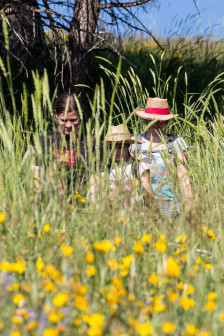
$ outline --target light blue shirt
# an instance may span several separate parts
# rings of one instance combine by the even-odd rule
[[[149,144],[145,143],[136,145],[134,144],[130,145],[130,150],[133,154],[136,159],[136,156],[139,160],[145,162],[149,164],[150,169],[152,169],[151,178],[151,182],[153,191],[156,196],[160,196],[175,199],[174,184],[172,180],[172,176],[170,166],[174,159],[175,154],[177,155],[187,150],[188,147],[186,143],[183,138],[176,136],[172,136],[167,142],[166,148],[157,150],[149,150]],[[140,134],[142,135],[137,136],[137,140],[145,141],[145,134]],[[162,174],[153,173],[153,169],[163,171],[165,172]]]

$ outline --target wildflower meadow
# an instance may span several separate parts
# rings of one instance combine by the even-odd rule
[[[101,69],[109,80],[112,88],[110,100],[106,99],[106,88],[103,80],[93,89],[94,95],[90,102],[92,118],[87,122],[85,132],[91,155],[88,162],[84,162],[87,172],[85,188],[77,182],[71,195],[63,197],[57,187],[58,169],[53,164],[45,161],[38,138],[54,125],[52,105],[55,96],[50,94],[47,71],[41,78],[38,73],[33,73],[34,90],[30,93],[25,84],[20,103],[21,109],[17,107],[14,97],[10,70],[1,62],[2,73],[9,86],[11,103],[8,107],[0,90],[1,109],[0,124],[0,268],[0,336],[63,336],[80,335],[99,336],[103,335],[124,336],[132,335],[183,336],[222,336],[224,325],[224,277],[223,218],[224,212],[223,199],[224,177],[224,126],[221,105],[224,74],[220,73],[198,95],[198,99],[192,100],[192,92],[188,89],[187,72],[185,76],[185,90],[182,97],[182,110],[178,111],[175,101],[179,72],[174,73],[172,91],[168,81],[161,79],[156,71],[163,61],[163,54],[160,59],[151,70],[153,76],[152,89],[156,95],[161,97],[171,96],[172,113],[180,115],[168,128],[169,132],[184,136],[188,145],[189,175],[193,191],[192,207],[180,200],[180,214],[173,218],[161,216],[154,208],[140,203],[126,209],[121,206],[121,195],[112,201],[107,197],[97,197],[94,203],[90,203],[90,175],[96,175],[106,170],[109,155],[104,141],[104,157],[100,164],[99,144],[103,140],[109,125],[122,122],[127,124],[133,136],[147,127],[135,116],[134,109],[145,104],[148,92],[132,67],[124,77],[120,61],[116,71],[112,71],[108,61],[101,59]],[[40,187],[38,198],[34,180],[34,167],[37,159],[43,161],[43,167],[38,180]],[[96,153],[91,153],[91,139],[94,134],[96,141]],[[27,118],[32,113],[32,120]]]

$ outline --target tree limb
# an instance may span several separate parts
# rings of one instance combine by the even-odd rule
[[[102,42],[103,42],[110,47],[112,52],[123,59],[133,67],[136,68],[136,66],[130,62],[127,58],[120,53],[115,47],[102,37],[95,33],[90,32],[86,31],[85,32],[92,35],[97,39],[98,39]],[[93,47],[91,51],[94,51],[94,49]],[[100,51],[98,50],[101,50],[97,48],[96,50]],[[83,30],[79,29],[81,30],[79,31],[85,31]]]
[[[143,24],[138,18],[138,17],[131,12],[128,8],[125,8],[126,11],[135,18],[136,21],[140,23],[140,24],[144,29],[151,37],[155,42],[161,49],[162,50],[164,51],[164,49],[158,41],[154,36]]]
[[[23,7],[29,10],[39,13],[49,14],[53,15],[52,14],[58,17],[68,24],[70,25],[71,23],[70,21],[66,19],[63,15],[51,9],[39,9],[35,7],[27,5],[28,4],[24,4]]]
[[[8,49],[9,54],[13,56],[11,57],[14,57],[17,61],[21,63],[22,69],[24,68],[24,69],[26,73],[27,79],[28,77],[28,71],[26,67],[20,58],[19,58],[15,55],[9,50]],[[0,42],[3,46],[4,48],[4,44],[0,39]]]
[[[141,5],[151,1],[153,0],[139,0],[137,1],[133,1],[125,3],[115,2],[108,3],[104,4],[99,4],[98,7],[100,9],[105,9],[117,7],[117,8],[119,7],[124,8],[129,7],[133,7]]]

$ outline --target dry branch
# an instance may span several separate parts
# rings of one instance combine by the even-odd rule
[[[148,2],[149,2],[153,0],[140,0],[138,1],[133,1],[126,3],[122,3],[118,1],[117,2],[113,2],[104,4],[99,4],[98,7],[100,9],[116,8],[121,8],[134,7],[142,5],[147,3]]]

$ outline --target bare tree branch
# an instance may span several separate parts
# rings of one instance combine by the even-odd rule
[[[111,51],[115,54],[123,59],[133,67],[135,68],[137,67],[133,64],[124,56],[110,43],[105,39],[97,34],[89,32],[85,32],[92,35],[96,38],[100,40],[110,47]],[[98,48],[96,48],[97,51],[101,50]],[[93,47],[91,51],[94,51],[94,49]]]
[[[136,21],[139,22],[139,23],[151,37],[155,42],[161,49],[162,50],[164,51],[164,49],[159,42],[154,36],[143,24],[138,18],[138,17],[133,14],[128,8],[125,8],[126,11],[135,18]]]
[[[61,14],[51,9],[39,9],[32,6],[29,6],[24,4],[24,8],[29,9],[27,10],[31,10],[38,13],[52,14],[60,18],[65,22],[70,25],[71,22],[68,20]]]
[[[26,73],[27,79],[28,77],[28,72],[26,67],[20,58],[19,58],[15,55],[9,50],[8,49],[9,54],[14,58],[20,63],[21,63],[22,69],[24,69]],[[4,44],[0,39],[0,42],[3,46],[4,48]],[[22,71],[21,69],[20,72]]]
[[[133,3],[133,1],[125,3],[115,2],[108,3],[104,4],[99,4],[98,7],[100,9],[105,9],[117,7],[118,9],[118,7],[122,8],[133,7],[139,6],[147,3],[148,2],[153,1],[151,0],[137,0],[139,1],[134,1]]]

